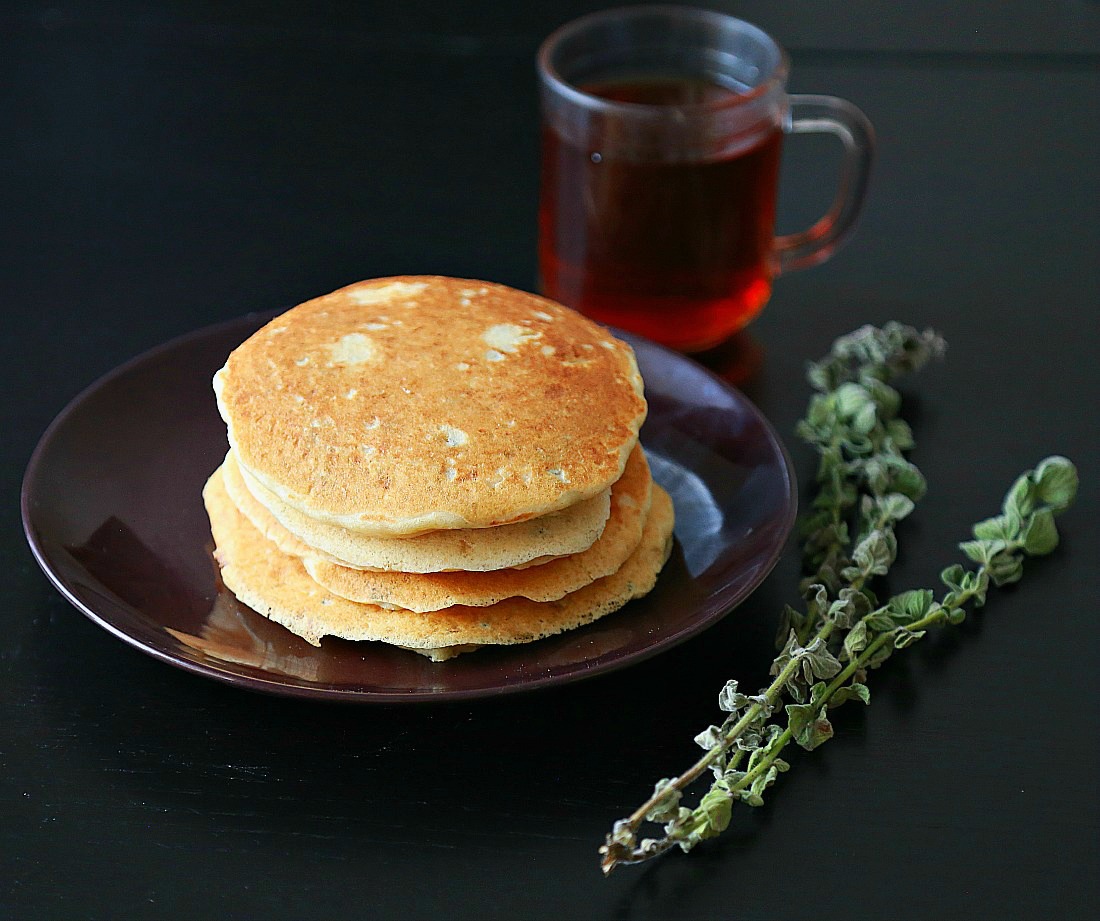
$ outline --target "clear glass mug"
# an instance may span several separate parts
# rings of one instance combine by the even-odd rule
[[[539,217],[539,264],[543,293],[604,323],[631,330],[683,351],[699,351],[718,344],[749,322],[767,302],[775,276],[827,260],[852,230],[865,195],[874,145],[871,124],[855,106],[836,97],[787,94],[788,58],[776,42],[756,26],[721,13],[684,7],[642,6],[597,12],[561,27],[543,43],[538,57],[542,118],[542,154]],[[828,132],[845,145],[838,192],[828,213],[806,231],[777,238],[774,233],[780,152],[785,133]]]

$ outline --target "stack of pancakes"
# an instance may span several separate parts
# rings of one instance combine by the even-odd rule
[[[637,435],[646,413],[642,382],[630,347],[580,315],[551,301],[499,285],[431,275],[365,281],[302,304],[272,321],[234,350],[213,383],[228,432],[230,452],[203,490],[224,583],[242,602],[317,646],[324,635],[388,642],[441,660],[482,645],[523,643],[589,623],[650,591],[671,547],[673,511],[668,495],[653,482]]]

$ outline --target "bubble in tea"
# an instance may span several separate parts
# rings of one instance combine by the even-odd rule
[[[552,123],[543,124],[539,255],[543,289],[548,295],[578,309],[602,323],[629,329],[683,350],[701,350],[721,342],[752,319],[768,300],[774,273],[775,201],[782,135],[779,124],[758,127],[748,140],[693,156],[690,147],[671,158],[628,148],[594,131],[581,142],[564,136]],[[702,104],[719,107],[740,102],[738,91],[706,77],[643,77],[591,81],[578,86],[582,92],[618,103],[668,107]]]

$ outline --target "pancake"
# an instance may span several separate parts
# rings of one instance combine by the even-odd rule
[[[169,628],[165,631],[182,644],[204,656],[314,682],[330,682],[339,678],[338,669],[330,659],[311,650],[303,654],[298,638],[277,623],[258,616],[224,587],[219,592],[210,613],[201,624],[199,636]],[[410,650],[437,662],[480,648],[476,645],[457,645],[444,648],[419,648]]]
[[[299,556],[310,556],[355,569],[420,573],[459,570],[477,572],[522,566],[588,550],[601,534],[610,514],[610,489],[555,514],[494,528],[436,531],[401,539],[369,537],[314,520],[289,507],[261,484],[242,475],[231,450],[222,468],[226,488],[235,504],[263,534],[285,552]]]
[[[325,590],[311,579],[298,558],[280,552],[234,506],[226,493],[220,471],[216,471],[202,492],[211,522],[224,584],[245,604],[317,646],[323,636],[336,636],[354,640],[375,640],[446,656],[449,648],[478,644],[514,644],[528,642],[586,624],[612,612],[650,590],[671,549],[673,516],[671,499],[656,485],[640,545],[618,571],[554,602],[537,602],[515,598],[487,607],[459,606],[424,615],[350,602]]]
[[[612,489],[611,515],[601,537],[586,551],[522,570],[508,569],[489,572],[453,572],[426,574],[409,574],[398,572],[363,572],[306,556],[304,563],[308,574],[324,588],[348,600],[423,613],[461,605],[484,607],[516,596],[536,601],[554,601],[618,570],[640,543],[645,519],[651,504],[651,479],[644,453],[639,445],[632,453],[623,476]]]
[[[215,378],[215,392],[239,466],[284,503],[315,520],[372,537],[402,537],[435,530],[492,527],[546,515],[599,495],[620,477],[646,413],[641,380],[631,348],[588,319],[549,300],[497,284],[433,276],[406,276],[361,282],[303,304],[276,318],[235,349]]]

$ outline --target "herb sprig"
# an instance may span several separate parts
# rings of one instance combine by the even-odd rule
[[[1052,456],[1018,478],[1007,494],[1000,513],[973,526],[974,539],[958,545],[975,567],[952,564],[940,574],[945,590],[938,599],[931,589],[908,590],[880,603],[869,584],[887,573],[897,554],[896,525],[911,513],[927,487],[923,475],[903,454],[914,445],[910,428],[898,415],[902,398],[889,382],[942,356],[946,345],[938,334],[892,323],[880,329],[866,326],[836,341],[826,359],[809,366],[807,377],[815,392],[796,433],[819,453],[815,497],[800,527],[806,576],[802,583],[803,611],[787,606],[782,615],[770,684],[756,695],[745,695],[732,679],[721,689],[717,705],[728,716],[694,738],[706,753],[681,776],[659,780],[651,797],[628,817],[616,822],[600,851],[605,876],[620,864],[641,862],[677,846],[686,851],[726,830],[736,801],[760,807],[764,793],[790,765],[780,756],[791,742],[811,751],[834,735],[827,712],[849,700],[871,701],[866,675],[897,651],[921,639],[931,627],[963,622],[967,607],[983,607],[988,589],[1020,580],[1025,557],[1050,554],[1059,542],[1054,517],[1073,502],[1078,484],[1076,468],[1065,458]],[[713,782],[694,809],[681,805],[684,790],[710,770]],[[638,838],[646,822],[663,825],[663,835]]]

